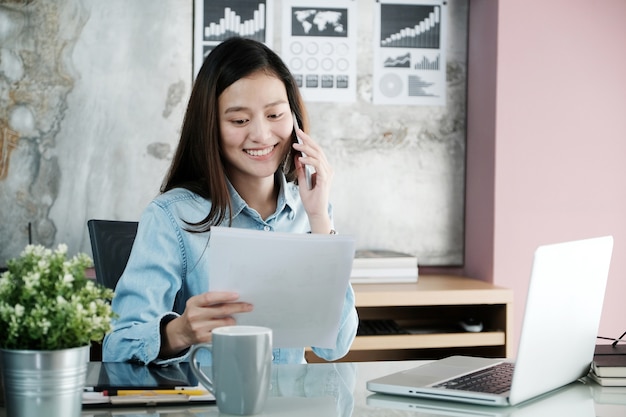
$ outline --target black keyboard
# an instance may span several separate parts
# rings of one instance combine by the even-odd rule
[[[357,331],[357,336],[379,335],[383,335],[406,334],[406,330],[399,327],[397,323],[393,320],[361,320],[359,324]]]
[[[451,389],[485,393],[502,394],[510,389],[514,367],[514,363],[504,362],[494,366],[435,385],[435,387],[439,387]]]

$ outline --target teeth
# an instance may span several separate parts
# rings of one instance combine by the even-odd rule
[[[252,156],[263,156],[268,154],[274,149],[273,145],[272,147],[266,148],[262,150],[245,150],[245,152]]]

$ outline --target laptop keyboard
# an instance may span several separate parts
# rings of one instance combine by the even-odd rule
[[[514,367],[514,363],[503,362],[482,370],[443,382],[434,386],[434,387],[485,393],[500,394],[505,392],[510,389]]]

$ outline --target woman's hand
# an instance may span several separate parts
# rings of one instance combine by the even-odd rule
[[[308,135],[303,130],[298,130],[297,134],[303,142],[302,144],[294,143],[293,148],[297,151],[302,152],[308,156],[296,158],[296,165],[300,194],[302,200],[309,219],[312,233],[329,233],[331,228],[330,218],[328,212],[329,198],[332,181],[334,174],[333,168],[329,163],[321,147]],[[311,165],[316,169],[313,175],[313,187],[310,191],[306,184],[305,171],[304,164]]]
[[[182,315],[169,322],[161,332],[162,336],[159,358],[166,358],[171,357],[194,344],[210,342],[212,338],[212,331],[216,328],[236,324],[233,314],[252,311],[253,307],[248,303],[238,301],[239,295],[231,292],[207,292],[192,297],[187,300],[186,307]]]

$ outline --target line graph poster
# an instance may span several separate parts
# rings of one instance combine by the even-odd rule
[[[194,0],[194,51],[193,55],[194,79],[204,60],[213,48],[226,39],[233,36],[240,36],[257,40],[272,48],[273,29],[274,23],[273,0]]]
[[[421,105],[442,106],[446,105],[446,66],[445,47],[447,18],[445,6],[446,2],[442,0],[421,1],[407,0],[379,0],[375,7],[373,78],[373,104],[390,105]]]
[[[296,79],[304,99],[310,101],[356,102],[356,38],[357,20],[356,0],[320,0],[307,2],[300,0],[282,0],[282,51],[281,56]]]

